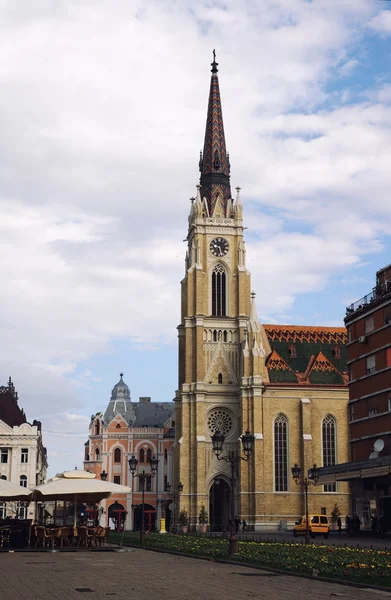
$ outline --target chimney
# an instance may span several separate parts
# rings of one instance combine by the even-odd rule
[[[150,403],[151,401],[151,397],[139,397],[139,403],[146,404],[146,403]]]

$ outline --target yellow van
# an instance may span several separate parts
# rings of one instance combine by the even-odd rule
[[[324,535],[324,538],[327,539],[329,532],[329,523],[328,519],[326,515],[312,514],[309,517],[309,533],[311,537],[315,537],[315,535]],[[300,520],[296,522],[293,531],[293,536],[306,535],[306,518],[304,515]]]

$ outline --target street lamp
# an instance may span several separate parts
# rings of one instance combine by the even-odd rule
[[[100,475],[102,481],[106,481],[107,479],[108,473],[104,470],[103,470]]]
[[[176,498],[177,498],[182,494],[183,490],[183,485],[180,481],[177,485],[177,487],[176,491],[171,492],[171,484],[167,483],[165,487],[165,491],[169,494],[171,494],[173,499],[173,510],[172,529],[172,533],[175,534],[176,532]]]
[[[146,473],[144,469],[139,473],[137,473],[137,466],[139,461],[134,454],[128,459],[129,467],[133,477],[137,477],[140,482],[142,490],[141,520],[140,529],[140,544],[143,545],[144,544],[145,534],[144,505],[145,483],[147,477],[154,477],[156,473],[159,461],[155,454],[150,460],[151,473]]]
[[[300,466],[296,463],[291,469],[293,478],[296,484],[304,488],[305,498],[305,517],[306,521],[305,542],[306,544],[310,543],[309,525],[308,520],[309,520],[308,509],[308,488],[312,485],[317,485],[320,471],[316,464],[312,465],[314,466],[308,470],[308,477],[302,476],[302,472]]]
[[[212,440],[213,451],[219,461],[222,460],[230,464],[231,470],[231,477],[230,481],[231,485],[231,528],[228,551],[229,559],[235,556],[237,544],[236,538],[235,515],[235,506],[234,489],[236,480],[235,477],[235,470],[237,466],[242,460],[247,462],[252,454],[254,448],[255,436],[248,431],[245,432],[241,437],[243,449],[245,456],[241,456],[238,451],[234,450],[229,451],[227,455],[221,456],[223,449],[225,438],[224,434],[219,431],[216,431],[211,438]]]

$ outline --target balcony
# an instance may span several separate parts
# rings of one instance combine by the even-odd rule
[[[390,280],[382,284],[380,284],[373,288],[372,292],[357,301],[346,308],[346,318],[350,317],[355,313],[359,311],[364,311],[377,302],[381,300],[386,296],[391,293],[391,280]]]

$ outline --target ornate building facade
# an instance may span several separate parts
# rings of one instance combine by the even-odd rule
[[[28,423],[24,411],[18,405],[18,394],[10,377],[7,386],[0,386],[0,478],[6,480],[23,487],[32,488],[43,483],[46,479],[47,465],[47,453],[42,440],[42,431],[41,422],[34,420],[32,424]],[[35,503],[28,504],[23,502],[0,502],[0,520],[8,515],[21,518],[34,518]]]
[[[201,505],[208,506],[211,529],[224,528],[229,516],[229,497],[232,492],[229,465],[216,459],[212,450],[211,437],[216,430],[225,433],[224,454],[239,450],[239,436],[247,429],[255,435],[255,448],[250,462],[239,464],[234,492],[236,514],[256,530],[280,527],[280,521],[294,522],[304,512],[304,495],[291,478],[291,466],[297,462],[306,470],[316,462],[320,466],[348,460],[348,403],[345,328],[263,325],[259,321],[246,262],[243,213],[240,188],[236,188],[236,200],[232,199],[230,183],[230,161],[226,149],[216,60],[213,61],[204,146],[199,162],[200,180],[195,198],[191,198],[186,259],[186,272],[182,283],[181,322],[178,328],[179,348],[179,378],[176,402],[175,486],[179,481],[184,485],[180,506],[188,511],[191,527],[196,526]],[[309,500],[310,511],[323,512],[329,515],[336,502],[344,515],[349,510],[349,492],[347,484],[312,487]]]
[[[118,517],[118,509],[121,515],[126,530],[138,529],[140,525],[142,494],[137,477],[133,477],[129,469],[128,460],[131,455],[135,454],[138,460],[138,471],[150,472],[149,461],[154,454],[159,460],[157,472],[155,478],[148,478],[146,482],[144,504],[146,530],[159,528],[160,516],[169,516],[169,512],[161,512],[162,503],[157,500],[164,500],[167,507],[170,501],[170,495],[166,493],[166,484],[172,481],[172,448],[174,441],[174,404],[170,402],[151,402],[151,397],[141,397],[137,403],[131,401],[130,390],[121,373],[119,382],[113,388],[111,397],[105,412],[99,412],[91,417],[88,440],[85,445],[85,453],[84,468],[100,476],[104,470],[107,474],[107,480],[130,487],[133,491],[126,495],[113,495],[108,499],[101,502],[102,515],[101,520],[102,525],[108,525],[110,519]]]

